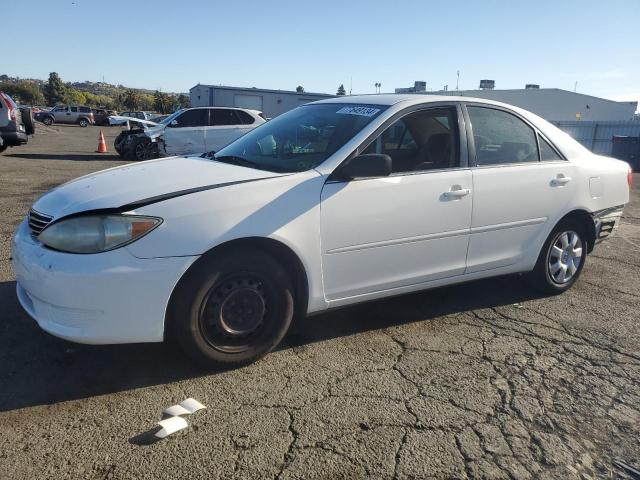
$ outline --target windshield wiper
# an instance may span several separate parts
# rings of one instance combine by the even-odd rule
[[[213,160],[218,162],[232,164],[241,166],[245,166],[250,168],[261,169],[258,163],[238,156],[234,156],[228,155],[230,156],[213,156]]]

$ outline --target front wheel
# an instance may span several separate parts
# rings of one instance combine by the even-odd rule
[[[554,294],[563,292],[571,288],[578,278],[584,266],[588,247],[584,230],[577,222],[567,221],[556,226],[547,239],[539,256],[536,266],[530,276],[534,287],[544,292]]]
[[[54,119],[51,117],[45,117],[44,119],[43,117],[42,123],[46,125],[46,126],[50,126],[54,123]]]
[[[277,346],[288,330],[294,314],[294,300],[292,283],[287,273],[280,263],[272,257],[261,252],[243,248],[225,250],[201,260],[187,275],[178,288],[172,306],[173,331],[185,352],[197,361],[210,366],[215,365],[238,366],[252,362],[263,356]]]

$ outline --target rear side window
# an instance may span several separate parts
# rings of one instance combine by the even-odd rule
[[[244,111],[240,110],[236,110],[235,112],[239,119],[241,124],[247,125],[252,124],[256,121],[255,120],[251,115]]]
[[[85,113],[90,113],[91,111],[92,110],[88,107],[79,107],[80,112]]]
[[[70,107],[71,112],[77,113],[78,111],[78,107]]]
[[[212,109],[212,116],[213,116],[211,124],[214,126],[237,125],[243,123],[237,118],[236,111],[228,109]]]
[[[190,127],[201,127],[207,125],[207,109],[194,109],[192,110],[187,110],[177,117],[174,121],[178,124],[171,127],[181,128]]]
[[[476,153],[476,158],[478,166],[530,162],[537,162],[539,158],[535,131],[523,121],[514,115],[497,109],[469,106],[468,111],[472,126]]]
[[[563,160],[555,150],[542,136],[538,135],[540,150],[540,158],[542,161],[546,161]]]

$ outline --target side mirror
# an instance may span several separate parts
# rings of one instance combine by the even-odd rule
[[[177,120],[173,120],[170,122],[170,126],[172,127],[176,127],[178,126],[178,122]]]
[[[373,153],[374,154],[364,154],[356,156],[346,161],[339,169],[336,176],[341,179],[346,180],[352,180],[360,178],[388,177],[392,172],[392,159],[389,155]]]

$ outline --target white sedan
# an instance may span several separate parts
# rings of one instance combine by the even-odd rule
[[[221,150],[213,157],[176,157],[118,167],[71,181],[38,198],[13,238],[13,257],[19,302],[44,330],[62,338],[85,343],[158,342],[174,336],[191,356],[206,363],[240,364],[252,361],[274,348],[285,335],[293,318],[351,304],[434,287],[506,274],[527,273],[535,287],[556,294],[575,284],[595,243],[614,232],[631,189],[631,174],[627,163],[593,154],[546,121],[524,110],[495,102],[461,97],[383,95],[335,98],[302,106],[263,124]]]

